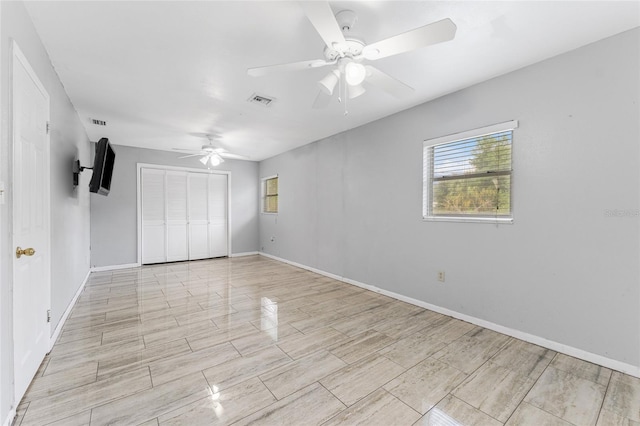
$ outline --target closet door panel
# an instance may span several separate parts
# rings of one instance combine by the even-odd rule
[[[220,257],[228,255],[228,242],[227,234],[228,230],[227,219],[227,175],[209,175],[209,249],[210,257]]]
[[[166,205],[165,188],[165,172],[162,170],[146,169],[142,169],[142,197],[141,201],[142,215],[142,264],[166,262],[166,232],[165,209]]]
[[[187,172],[167,171],[166,176],[167,218],[167,261],[178,261],[189,259],[188,234],[188,214],[187,191]]]
[[[145,264],[162,263],[167,261],[166,256],[166,249],[165,228],[165,224],[157,225],[147,224],[143,232],[143,258],[142,263]]]
[[[189,234],[189,260],[209,258],[208,226],[208,174],[190,173],[188,177]]]

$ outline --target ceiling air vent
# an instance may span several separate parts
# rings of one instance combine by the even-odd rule
[[[269,107],[275,100],[274,98],[270,98],[262,95],[256,94],[255,93],[247,100],[252,103],[258,104],[265,107]]]
[[[91,123],[95,125],[102,126],[106,126],[106,121],[94,119],[90,119]]]

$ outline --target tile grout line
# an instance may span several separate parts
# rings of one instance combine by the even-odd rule
[[[258,379],[262,384],[269,392],[275,399],[275,402],[277,402],[281,400],[282,399],[277,398],[277,397],[271,390],[264,382],[260,377],[260,375],[253,376]],[[282,398],[283,399],[290,395],[288,395]],[[250,380],[249,378],[248,380]],[[272,405],[271,403],[270,405]]]
[[[388,361],[402,368],[404,370],[398,374],[375,389],[357,400],[352,404],[348,405],[336,396],[341,402],[349,408],[353,406],[379,389],[387,390],[383,387],[387,385],[387,384],[396,379],[407,372],[408,370],[403,367],[385,356],[376,352],[357,360],[360,361],[372,355],[378,356],[384,358]],[[351,364],[347,364],[343,369],[350,366],[354,365],[357,361]],[[389,392],[392,395],[397,398],[396,396]],[[336,371],[343,370],[341,369]]]
[[[600,419],[604,405],[605,402],[610,388],[613,376],[613,371],[612,371],[609,377],[609,378],[603,399],[601,403],[597,418],[596,419],[596,426],[597,424]]]
[[[513,415],[522,404],[523,403],[529,403],[524,400],[535,387],[540,379],[551,365],[558,355],[560,353],[556,352],[556,353],[535,381],[531,388],[529,390],[524,396],[522,400],[507,419],[505,423],[506,425],[513,416]],[[530,405],[560,420],[568,423],[573,424],[573,423],[559,417],[535,405],[531,404]]]
[[[509,337],[497,350],[492,356],[488,358],[474,370],[467,374],[465,371],[459,370],[455,367],[445,362],[438,359],[434,358],[433,359],[443,363],[449,367],[462,372],[467,376],[463,379],[450,391],[429,410],[427,412],[431,411],[435,407],[441,402],[448,396],[450,396],[477,410],[500,423],[505,424],[487,413],[460,398],[453,394],[467,379],[473,375],[479,370],[486,364],[496,355],[506,347],[510,341],[514,340],[514,337]],[[448,345],[444,349],[451,344],[465,336],[470,332],[474,330],[473,329],[453,341]],[[511,414],[517,409],[517,405]],[[482,327],[480,328],[484,330],[486,328]],[[473,337],[472,335],[467,337]]]
[[[312,384],[316,383],[330,394],[345,407],[345,408],[341,410],[333,416],[332,416],[324,422],[322,423],[324,424],[332,419],[341,413],[350,408],[350,406],[348,405],[330,390],[325,386],[319,380],[308,386],[314,385]],[[352,406],[358,403],[356,401]],[[362,398],[358,400],[359,402]]]
[[[505,349],[509,344],[511,342],[518,340],[514,337],[509,337],[503,345],[489,358],[471,373],[467,377],[462,383],[458,384],[455,389],[450,392],[451,396],[460,400],[472,406],[472,405],[462,399],[452,394],[470,377],[487,364],[497,355]],[[529,392],[531,391],[537,382],[537,378],[536,380],[527,391],[527,393],[523,395],[520,401],[513,410],[507,419],[504,423],[494,417],[490,414],[482,410],[478,407],[474,407],[479,411],[483,413],[500,423],[506,424],[516,411]],[[505,367],[506,369],[515,374],[520,375],[515,371],[514,371],[509,368]],[[542,372],[538,378],[538,379],[542,376]]]
[[[151,384],[151,389],[155,388],[154,381],[153,383],[153,378],[151,372],[149,363],[148,365],[147,363],[146,367],[148,371],[149,377]]]
[[[423,417],[423,414],[416,410],[412,407],[410,406],[404,401],[400,398],[396,396],[387,390],[382,387],[378,389],[381,389],[386,393],[388,394],[413,411],[418,414],[419,417],[418,420]]]
[[[30,406],[31,402],[32,401],[30,401],[26,403],[26,408],[25,408],[23,413],[20,419],[20,422],[16,425],[12,425],[15,426],[19,426],[22,424],[25,417]],[[21,404],[18,404],[18,408],[19,406]]]
[[[545,368],[536,379],[532,385],[522,397],[516,406],[510,414],[504,424],[506,424],[513,415],[524,401],[524,400],[528,394],[535,385],[546,369],[551,363],[550,361]],[[510,369],[509,367],[500,366],[519,376],[526,377],[525,376],[515,371]],[[492,357],[486,362],[489,362],[499,353],[507,347],[506,345]],[[520,339],[510,338],[509,341],[515,341]],[[554,357],[555,359],[555,354]]]
[[[434,404],[430,409],[425,412],[424,417],[428,413],[445,399],[449,396],[458,399],[466,404],[471,406],[471,405],[464,401],[456,397],[451,393],[456,389],[470,377],[473,373],[468,374],[465,372],[457,368],[437,359],[430,355],[427,359],[431,358],[436,361],[440,362],[457,371],[458,371],[466,376],[460,380],[461,381],[455,385],[455,387]],[[481,412],[481,410],[477,410]],[[474,408],[476,408],[472,406]]]

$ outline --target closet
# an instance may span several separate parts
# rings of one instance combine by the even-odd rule
[[[140,171],[141,209],[141,246],[142,264],[147,264],[200,259],[228,256],[228,174],[197,172],[142,167]]]

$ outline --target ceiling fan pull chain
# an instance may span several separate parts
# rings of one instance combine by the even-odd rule
[[[346,83],[344,86],[344,115],[347,116],[348,114],[347,106],[348,94],[348,86]]]

